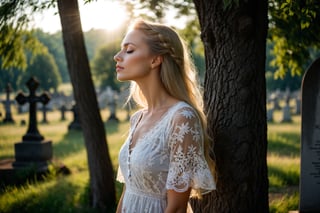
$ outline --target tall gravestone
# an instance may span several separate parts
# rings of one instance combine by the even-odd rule
[[[35,167],[39,171],[43,170],[47,170],[48,162],[51,161],[53,153],[52,152],[52,142],[50,141],[44,140],[44,138],[40,133],[37,126],[37,116],[36,118],[37,110],[37,106],[36,108],[38,102],[45,104],[49,102],[50,98],[47,93],[43,93],[40,97],[36,95],[36,90],[39,85],[39,83],[35,78],[31,77],[26,84],[30,92],[29,96],[24,95],[21,91],[16,97],[16,101],[22,105],[29,102],[29,121],[27,133],[22,137],[22,142],[15,143],[15,162],[13,162],[13,168],[22,168]]]
[[[300,198],[299,209],[300,213],[311,213],[320,212],[320,58],[317,58],[308,69],[305,74],[302,83],[302,111],[301,146],[300,191]]]

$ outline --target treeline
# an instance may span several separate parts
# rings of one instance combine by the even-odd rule
[[[33,34],[39,39],[39,41],[43,44],[41,54],[33,56],[28,53],[28,67],[24,70],[15,68],[3,69],[0,68],[0,90],[2,90],[9,82],[14,90],[26,89],[25,86],[26,79],[28,79],[32,76],[36,76],[41,83],[40,85],[41,89],[46,90],[55,91],[61,83],[69,82],[69,77],[63,44],[61,31],[53,34],[46,33],[39,29],[36,29]],[[114,42],[121,36],[121,32],[112,33],[102,30],[91,30],[84,33],[88,56],[89,60],[92,61],[97,50],[103,46]]]

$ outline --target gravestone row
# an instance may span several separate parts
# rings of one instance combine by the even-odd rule
[[[274,122],[274,112],[277,110],[281,110],[282,116],[281,120],[279,121],[282,123],[288,123],[292,122],[292,115],[300,115],[301,103],[301,98],[300,91],[292,92],[292,94],[288,88],[286,91],[282,93],[278,90],[277,91],[270,94],[268,98],[267,102],[269,106],[267,109],[267,121],[270,122]],[[280,101],[284,102],[284,106],[282,108],[279,103]],[[292,100],[294,101],[293,106],[290,106],[290,101]]]
[[[68,129],[75,129],[80,130],[81,128],[77,106],[73,103],[71,108],[69,108],[65,105],[71,105],[69,104],[63,104],[59,98],[59,101],[56,101],[55,106],[59,105],[61,106],[59,109],[61,113],[61,120],[64,121],[65,119],[65,112],[69,111],[73,112],[73,119],[71,123],[69,124]],[[5,106],[5,118],[2,123],[14,123],[14,122],[11,111],[11,104],[15,103],[15,101],[10,99],[10,92],[12,92],[12,90],[10,86],[10,83],[6,88],[6,100],[2,102]],[[111,113],[107,121],[113,120],[118,122],[119,120],[116,115],[116,109],[117,95],[112,92],[109,92],[109,96],[107,96],[111,99],[108,101],[109,108]],[[47,111],[51,109],[51,107],[48,107],[48,103],[43,103],[41,108],[40,109],[42,112],[42,123],[48,123],[47,116]],[[20,110],[24,107],[24,104],[19,104],[18,107],[20,113],[24,110]],[[26,122],[22,122],[22,124],[24,123]],[[36,109],[38,109],[37,106]]]

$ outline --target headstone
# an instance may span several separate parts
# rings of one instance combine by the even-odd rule
[[[294,112],[296,115],[300,115],[301,113],[301,98],[300,97],[296,97],[295,100]]]
[[[49,102],[50,98],[47,93],[43,93],[40,97],[36,95],[36,90],[40,84],[35,78],[31,77],[26,84],[30,92],[29,96],[24,95],[21,91],[16,97],[16,101],[22,105],[29,102],[29,121],[27,133],[22,137],[22,142],[15,143],[15,161],[13,164],[13,168],[18,168],[35,167],[39,170],[47,170],[48,163],[52,158],[52,142],[44,140],[44,137],[40,133],[37,127],[37,116],[36,118],[37,102],[45,104]]]
[[[119,120],[116,115],[116,111],[117,103],[116,104],[117,98],[117,94],[113,91],[111,96],[110,97],[111,99],[109,103],[110,115],[108,119],[108,121],[114,121],[118,122]]]
[[[68,128],[69,130],[73,129],[74,130],[80,130],[82,129],[79,117],[79,113],[78,108],[76,104],[74,104],[71,111],[73,112],[73,121],[69,124]]]
[[[43,114],[42,119],[42,123],[47,124],[48,123],[47,116],[47,112],[48,108],[47,108],[46,104],[42,104],[42,108],[41,109]]]
[[[273,117],[274,109],[275,108],[271,108],[267,110],[267,121],[269,122],[273,122],[274,120],[274,115]]]
[[[302,115],[301,142],[300,187],[300,198],[299,209],[300,213],[320,212],[320,58],[317,58],[308,69],[305,74],[302,83]]]
[[[61,117],[61,121],[62,121],[66,120],[65,115],[65,111],[66,113],[67,109],[65,105],[63,105],[60,107]]]
[[[283,116],[281,122],[285,123],[286,122],[292,122],[291,113],[290,105],[289,104],[289,100],[291,99],[287,98],[286,100],[286,104],[283,108],[282,110]]]
[[[278,90],[277,90],[270,95],[270,100],[273,104],[273,109],[276,110],[280,110],[281,108],[279,102],[280,91]]]
[[[14,123],[14,121],[12,117],[11,108],[11,104],[15,103],[14,102],[10,100],[10,94],[12,91],[11,85],[8,83],[6,87],[6,100],[4,101],[5,109],[5,117],[3,121],[5,123]]]

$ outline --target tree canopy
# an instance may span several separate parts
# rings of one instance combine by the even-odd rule
[[[40,86],[43,90],[50,91],[50,90],[57,91],[58,87],[62,80],[61,79],[60,73],[58,72],[58,68],[56,63],[52,55],[48,52],[44,54],[37,55],[33,61],[27,68],[26,72],[25,73],[24,72],[20,81],[20,84],[24,85],[29,79],[30,77],[35,76],[41,82]]]
[[[275,73],[277,77],[284,77],[286,72],[290,71],[292,75],[302,74],[306,67],[306,63],[308,66],[314,59],[310,53],[310,49],[313,48],[319,50],[320,46],[320,39],[319,35],[320,31],[320,4],[315,0],[288,0],[284,1],[278,0],[269,1],[269,38],[274,44],[272,51],[275,59],[271,62],[277,69]]]
[[[301,75],[309,64],[313,60],[320,55],[318,52],[320,44],[319,39],[320,27],[319,23],[320,11],[320,5],[314,0],[288,0],[284,1],[276,0],[271,0],[268,4],[269,22],[268,41],[274,44],[270,50],[273,56],[270,65],[275,68],[273,72],[275,78],[285,78],[287,71],[292,75]],[[0,50],[1,64],[2,68],[16,67],[26,69],[27,65],[27,60],[26,53],[31,52],[34,54],[41,52],[43,48],[43,39],[36,39],[30,25],[33,17],[30,13],[40,13],[51,7],[56,7],[56,0],[36,1],[37,0],[25,1],[13,0],[15,1],[4,1],[0,3]],[[188,42],[190,46],[201,44],[193,39],[198,37],[199,25],[194,7],[193,1],[189,0],[170,1],[166,0],[156,1],[152,0],[136,1],[132,1],[124,0],[123,2],[130,11],[128,11],[133,18],[144,15],[154,20],[163,21],[168,9],[176,11],[176,18],[183,17],[186,21],[186,27],[180,31],[183,36]],[[68,77],[66,77],[66,65],[61,66],[64,62],[58,63],[58,65],[63,81],[68,81]],[[224,9],[237,5],[238,1],[225,1]],[[88,46],[89,58],[93,57],[93,53]],[[201,45],[195,48],[203,49]],[[92,0],[87,0],[84,2],[89,2]]]
[[[284,1],[280,0],[272,0],[268,2],[268,14],[269,22],[268,41],[274,43],[271,49],[271,53],[273,57],[270,65],[275,67],[274,73],[274,77],[283,79],[288,71],[291,75],[301,75],[309,64],[316,58],[320,56],[319,52],[320,44],[319,40],[320,26],[320,4],[315,0],[288,0]],[[149,17],[162,21],[168,8],[173,8],[177,9],[177,17],[187,15],[188,17],[185,30],[184,30],[186,38],[193,38],[199,33],[199,26],[194,8],[193,1],[189,0],[172,1],[164,0],[159,1],[151,0],[142,0],[138,1],[125,1],[129,4],[135,4],[129,7],[138,9],[144,7],[150,7]],[[239,0],[224,0],[224,10],[239,5]],[[312,50],[317,50],[318,54],[311,54]],[[135,16],[142,15],[137,13],[131,15]]]
[[[29,14],[31,10],[32,13],[37,13],[42,11],[55,5],[53,0],[39,1],[35,0],[25,1],[14,0],[10,1],[1,1],[0,6],[0,47],[1,67],[4,68],[16,67],[17,68],[26,69],[27,65],[27,57],[28,51],[34,54],[41,53],[43,45],[39,41],[34,35],[30,25],[32,21],[33,16]]]

